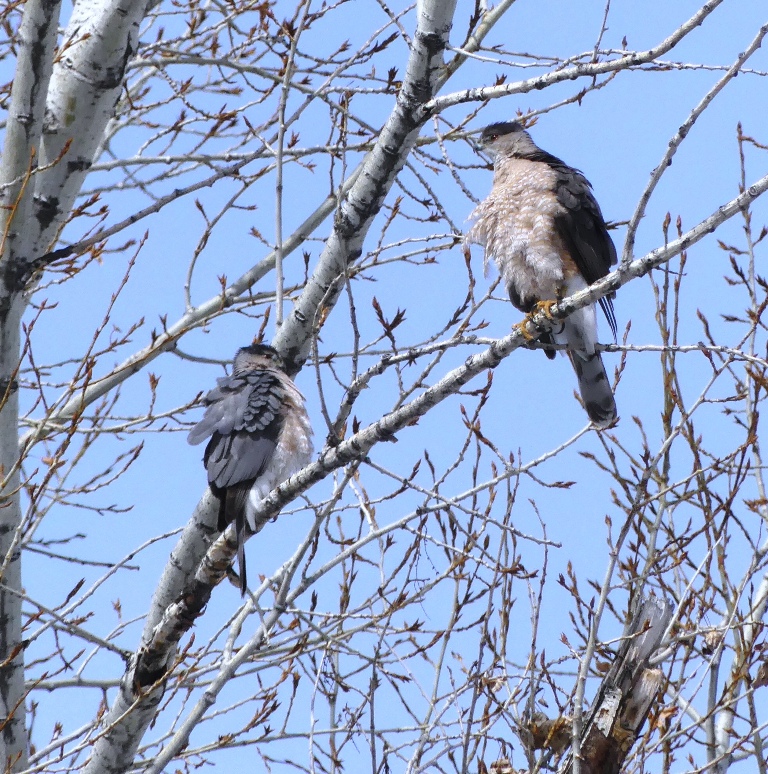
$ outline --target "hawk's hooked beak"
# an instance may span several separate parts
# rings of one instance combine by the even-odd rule
[[[478,154],[483,154],[488,155],[488,149],[487,147],[488,143],[484,141],[482,137],[481,137],[473,141],[473,147],[474,151]]]

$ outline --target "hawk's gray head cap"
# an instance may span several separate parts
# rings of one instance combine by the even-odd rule
[[[285,366],[281,356],[274,348],[268,345],[260,343],[253,343],[245,347],[240,348],[235,355],[234,364],[235,371],[240,371],[257,367],[263,367],[267,365],[266,360],[275,365],[284,371]]]
[[[527,132],[518,121],[500,122],[491,124],[483,129],[479,140],[479,146],[494,159],[500,155],[507,157],[524,157],[535,153],[538,149]]]

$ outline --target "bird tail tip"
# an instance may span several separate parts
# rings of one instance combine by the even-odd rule
[[[614,396],[599,352],[588,356],[581,353],[568,352],[577,376],[581,397],[586,411],[593,424],[600,429],[606,429],[614,425],[618,419],[617,409]]]

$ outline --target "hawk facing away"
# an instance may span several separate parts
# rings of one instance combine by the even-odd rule
[[[218,528],[221,532],[233,521],[236,526],[241,593],[245,593],[247,582],[244,549],[246,522],[252,533],[256,530],[254,510],[270,491],[304,467],[309,461],[312,453],[311,430],[302,395],[285,372],[280,356],[271,346],[254,344],[237,350],[231,375],[217,379],[217,386],[203,398],[206,410],[202,420],[191,429],[187,440],[193,446],[210,437],[203,458],[207,470],[209,487],[219,501]]]
[[[479,144],[494,160],[494,181],[489,195],[470,216],[474,223],[466,237],[467,242],[484,246],[486,263],[491,257],[498,268],[514,306],[527,314],[583,289],[608,274],[611,265],[616,263],[616,251],[589,182],[579,171],[538,147],[517,121],[491,124],[483,130]],[[590,420],[601,429],[612,425],[617,419],[616,404],[600,354],[596,351],[597,323],[594,305],[588,305],[572,314],[551,331],[539,336],[541,343],[565,345],[576,374],[582,399]],[[602,297],[599,302],[615,338],[616,322],[611,298]],[[555,358],[555,350],[545,351],[549,358]]]

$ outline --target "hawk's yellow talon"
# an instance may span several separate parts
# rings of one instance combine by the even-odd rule
[[[541,312],[550,320],[554,321],[555,319],[552,315],[551,309],[557,304],[557,300],[543,300],[536,303],[532,315]]]
[[[555,320],[551,313],[551,308],[557,304],[557,300],[545,300],[536,302],[531,312],[527,314],[525,318],[519,323],[514,326],[519,328],[521,333],[526,340],[531,341],[538,339],[538,334],[531,334],[527,328],[529,323],[533,324],[535,328],[537,326],[533,323],[533,319],[537,313],[541,312],[550,320],[554,322]]]
[[[533,341],[538,338],[538,334],[532,334],[528,331],[527,326],[530,321],[531,323],[532,315],[527,315],[525,319],[519,323],[515,324],[514,327],[520,330],[521,335],[528,341]]]

